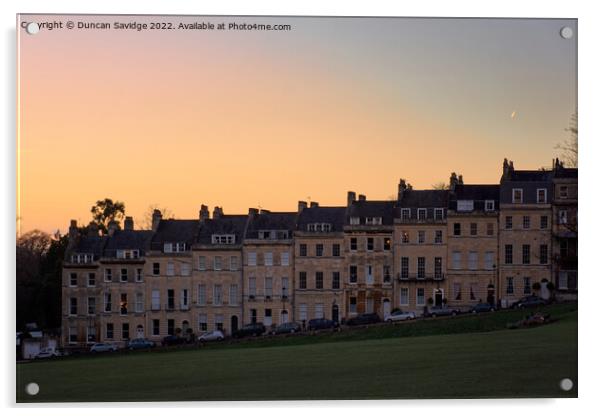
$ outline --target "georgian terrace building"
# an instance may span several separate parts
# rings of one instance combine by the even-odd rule
[[[446,281],[447,237],[447,216],[448,192],[444,190],[414,190],[406,184],[404,180],[400,180],[398,188],[398,198],[395,205],[394,248],[395,306],[404,310],[422,312],[431,299],[433,305],[441,306],[448,295],[448,290]]]
[[[500,290],[499,295],[502,307],[509,305],[518,299],[533,292],[533,283],[540,282],[545,292],[545,282],[551,281],[552,277],[551,251],[552,247],[552,226],[553,170],[515,170],[512,161],[504,160],[503,173],[500,183],[499,250],[499,269],[497,286]]]
[[[347,276],[344,258],[344,235],[343,230],[346,207],[322,207],[316,202],[311,202],[309,209],[306,202],[300,201],[296,230],[294,236],[295,250],[295,318],[301,323],[316,318],[327,318],[338,322],[345,315],[344,280]]]
[[[554,194],[552,209],[552,239],[553,279],[558,295],[564,298],[576,299],[577,289],[577,215],[578,203],[577,199],[578,193],[578,172],[576,168],[565,168],[556,158],[554,166],[553,190]]]
[[[244,215],[225,215],[219,206],[210,214],[207,206],[201,206],[198,219],[163,219],[159,210],[153,213],[152,230],[135,230],[131,217],[126,217],[122,231],[115,222],[109,225],[107,235],[101,236],[92,223],[83,233],[72,220],[62,276],[62,344],[81,347],[100,340],[125,344],[130,338],[145,337],[158,342],[168,334],[190,335],[219,328],[228,335],[246,323],[261,322],[270,327],[293,320],[299,322],[321,317],[337,320],[375,311],[383,318],[394,308],[422,312],[425,306],[444,304],[465,307],[481,301],[507,306],[517,299],[534,291],[533,284],[538,282],[544,296],[549,281],[555,284],[558,297],[577,297],[577,170],[565,168],[556,160],[552,170],[515,170],[512,162],[505,160],[500,184],[469,185],[452,173],[449,190],[414,190],[401,179],[395,201],[373,201],[349,191],[346,206],[325,207],[300,201],[297,212],[273,212],[252,208]]]
[[[261,322],[267,327],[288,322],[294,320],[294,293],[292,289],[294,285],[294,242],[293,237],[297,212],[271,212],[267,210],[250,209],[242,250],[243,266],[243,319],[245,323]]]
[[[499,192],[499,185],[466,185],[462,183],[461,175],[458,179],[453,174],[450,180],[449,207],[447,213],[448,224],[447,235],[447,278],[449,290],[448,301],[450,305],[461,307],[472,305],[478,302],[485,302],[495,305],[497,298],[498,238]]]
[[[144,258],[150,245],[152,231],[134,230],[132,217],[126,217],[123,230],[118,230],[116,223],[110,223],[107,236],[99,236],[96,228],[92,224],[87,235],[79,235],[76,221],[71,221],[66,259],[63,264],[63,277],[62,294],[63,304],[62,337],[63,345],[83,345],[104,340],[120,342],[136,337],[142,337],[146,335],[145,281]]]
[[[344,262],[347,273],[344,283],[345,311],[345,316],[350,317],[364,313],[377,313],[381,316],[387,316],[392,309],[393,295],[393,231],[394,201],[368,201],[364,195],[359,195],[357,201],[355,192],[348,192],[347,205],[345,214],[344,237]]]

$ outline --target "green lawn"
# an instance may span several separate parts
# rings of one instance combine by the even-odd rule
[[[548,309],[558,321],[538,328],[511,330],[500,329],[508,322],[525,312],[501,312],[484,316],[419,322],[309,337],[292,337],[199,349],[92,357],[82,357],[51,361],[17,364],[17,402],[80,401],[234,400],[357,399],[400,398],[577,397],[577,305],[556,305]],[[36,381],[40,386],[40,393],[33,398],[24,393],[25,384]],[[563,392],[559,387],[560,380],[567,377],[575,382],[573,391]]]

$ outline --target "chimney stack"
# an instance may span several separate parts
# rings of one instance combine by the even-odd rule
[[[314,201],[313,201],[311,202],[310,203],[310,207],[312,208],[319,207],[319,203]]]
[[[152,231],[156,232],[158,228],[159,224],[162,219],[162,214],[160,210],[156,209],[153,211],[152,218]]]
[[[116,230],[117,231],[119,228],[119,224],[115,221],[113,220],[109,222],[108,227],[108,234],[109,236],[113,236]]]
[[[463,177],[464,176],[460,175],[458,177],[458,184],[463,185]]]
[[[248,213],[250,217],[253,217],[259,213],[258,209],[256,208],[249,208]]]
[[[69,233],[69,241],[75,241],[78,235],[77,221],[72,219],[70,222]]]
[[[222,215],[223,217],[223,211],[221,207],[219,207],[215,206],[213,212],[213,219],[219,219]]]
[[[124,230],[129,231],[133,231],[134,229],[134,225],[133,218],[130,216],[126,216],[125,220],[124,221]]]
[[[404,193],[407,189],[407,187],[405,179],[401,179],[399,180],[398,189],[398,201],[400,201],[403,199]]]
[[[352,202],[355,202],[356,198],[356,193],[352,191],[348,191],[347,196],[347,205],[348,207],[351,206]]]
[[[364,194],[360,194],[358,197],[358,200],[361,201],[366,201],[366,196]]]
[[[510,173],[514,171],[513,161],[508,161],[508,159],[504,158],[503,167],[503,178],[507,178],[508,177]]]
[[[450,176],[449,189],[451,192],[455,192],[456,185],[458,184],[458,180],[457,176],[455,172],[452,172]]]
[[[199,218],[201,222],[203,222],[209,219],[209,215],[208,206],[204,205],[201,205],[201,208],[199,212]]]
[[[91,221],[88,226],[88,235],[91,236],[98,236],[99,231],[98,226],[95,222]]]
[[[307,208],[307,202],[303,201],[298,201],[298,213],[300,213],[304,210],[303,209]]]

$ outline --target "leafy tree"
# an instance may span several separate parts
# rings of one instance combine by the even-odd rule
[[[91,207],[91,212],[93,216],[93,222],[97,224],[98,227],[105,235],[108,231],[108,224],[112,221],[120,222],[125,217],[125,203],[118,201],[114,201],[108,197],[103,200],[98,200],[95,205]]]
[[[22,329],[27,322],[36,322],[41,328],[55,328],[60,327],[61,315],[61,284],[62,262],[68,242],[68,237],[57,235],[53,237],[39,230],[35,230],[25,234],[17,239],[16,250],[16,324],[18,329]]]

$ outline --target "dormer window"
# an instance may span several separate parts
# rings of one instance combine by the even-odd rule
[[[567,186],[564,185],[559,187],[559,197],[562,199],[567,199],[568,197],[568,186]]]
[[[513,188],[512,193],[512,203],[522,203],[523,201],[523,189],[521,188]]]
[[[164,243],[164,250],[162,250],[166,253],[179,252],[184,252],[186,249],[186,244],[183,242],[176,242],[172,243]]]
[[[260,230],[258,233],[258,239],[273,240],[288,239],[289,237],[289,231],[287,230]]]
[[[403,221],[407,221],[410,220],[411,216],[411,213],[410,208],[402,208],[401,211],[401,217]]]
[[[494,211],[495,209],[495,201],[493,200],[486,200],[485,203],[485,211]]]
[[[360,217],[350,217],[350,224],[353,225],[359,225],[360,223]]]
[[[139,250],[135,249],[137,250],[117,250],[116,255],[117,258],[122,259],[135,259],[139,258]]]
[[[382,217],[366,217],[366,225],[382,225]]]
[[[212,237],[212,244],[218,244],[223,245],[234,244],[235,242],[235,235],[229,234],[220,235],[222,234],[213,234]]]
[[[427,209],[425,208],[419,208],[417,211],[418,216],[418,220],[423,221],[425,221],[427,217]]]
[[[268,230],[260,230],[258,234],[260,240],[261,239],[273,239],[272,234],[272,232]]]
[[[474,207],[474,201],[472,200],[458,200],[457,203],[457,211],[462,212],[468,212],[473,211]]]
[[[434,214],[435,220],[443,220],[444,214],[443,216],[444,212],[443,208],[435,208],[434,210]]]
[[[76,253],[78,254],[73,254],[71,257],[71,261],[72,263],[85,264],[90,263],[94,260],[94,255],[90,253]]]
[[[331,224],[327,223],[309,223],[311,224],[307,224],[307,230],[310,232],[329,232],[331,229]]]
[[[547,189],[543,188],[539,188],[541,189],[537,189],[537,203],[539,204],[543,204],[547,203]]]

